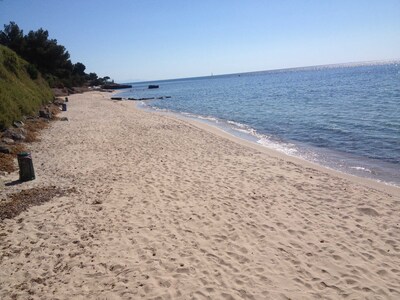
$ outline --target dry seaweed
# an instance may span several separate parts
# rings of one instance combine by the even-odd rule
[[[16,169],[16,167],[14,161],[13,155],[9,154],[0,153],[0,171],[6,172],[10,173],[15,171]]]
[[[36,118],[38,119],[27,120],[25,124],[25,128],[27,132],[25,142],[30,143],[37,141],[38,141],[39,132],[44,129],[49,127],[49,123],[46,119]]]
[[[10,147],[12,153],[6,154],[0,153],[0,171],[11,173],[17,170],[14,160],[17,154],[21,152],[26,152],[26,147],[24,143],[31,143],[39,140],[39,134],[41,130],[49,127],[49,121],[41,118],[35,118],[33,119],[29,119],[25,121],[24,129],[26,130],[26,137],[23,143],[17,142],[16,144]]]
[[[53,185],[48,187],[44,187],[28,189],[19,192],[14,194],[9,195],[9,199],[7,199],[4,203],[0,203],[0,220],[9,219],[13,218],[17,216],[22,212],[30,208],[30,207],[40,205],[51,200],[52,198],[64,196],[76,192],[75,188],[66,189],[62,189]]]
[[[11,173],[17,170],[14,160],[15,156],[16,158],[17,153],[24,152],[26,151],[26,148],[24,144],[19,143],[10,147],[12,153],[8,154],[0,153],[0,171]]]

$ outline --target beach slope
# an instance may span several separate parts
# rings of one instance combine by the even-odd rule
[[[273,155],[175,118],[138,110],[130,101],[111,101],[108,93],[92,92],[69,97],[68,110],[61,115],[68,117],[69,122],[55,122],[43,132],[41,141],[31,146],[37,180],[3,187],[2,197],[29,188],[55,186],[64,190],[74,188],[74,192],[59,195],[42,205],[33,207],[13,218],[0,221],[0,299],[9,299],[290,299],[400,299],[400,197],[397,188],[386,191],[311,166]],[[11,182],[19,177],[14,173],[2,178],[6,182]]]

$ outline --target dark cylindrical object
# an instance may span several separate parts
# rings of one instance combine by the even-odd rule
[[[62,106],[62,111],[67,111],[67,104],[63,103]]]
[[[20,181],[27,181],[35,179],[35,174],[32,159],[31,154],[26,152],[22,152],[17,155],[18,160]]]
[[[65,97],[65,102],[68,102],[68,97]]]

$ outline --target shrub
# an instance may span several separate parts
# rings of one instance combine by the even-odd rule
[[[30,78],[34,80],[38,78],[38,71],[34,65],[30,64],[29,64],[27,65],[26,66],[26,70],[28,73],[30,77]]]
[[[17,55],[13,52],[9,51],[11,52],[6,52],[4,53],[3,62],[4,67],[8,70],[14,73],[16,73],[18,66]]]

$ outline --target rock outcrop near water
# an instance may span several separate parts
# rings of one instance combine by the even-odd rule
[[[130,88],[133,86],[131,85],[121,84],[113,83],[109,83],[111,84],[106,84],[101,87],[104,89],[113,89],[111,90],[119,89],[123,89]]]

